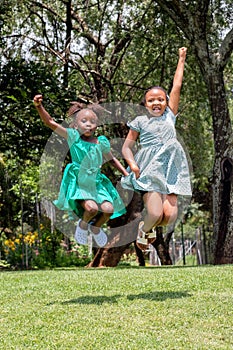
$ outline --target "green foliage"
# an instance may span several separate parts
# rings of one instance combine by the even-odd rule
[[[24,230],[17,228],[14,234],[11,234],[9,238],[4,234],[1,235],[1,255],[7,263],[7,266],[12,268],[29,269],[54,267],[81,266],[87,265],[90,261],[90,256],[88,253],[88,247],[79,246],[76,242],[69,240],[59,233],[55,231],[51,232],[51,229],[46,227],[41,224],[38,230],[33,231],[26,225],[24,225]]]
[[[10,264],[8,263],[7,262],[7,261],[1,259],[0,262],[0,269],[9,269],[10,268]]]
[[[67,91],[63,92],[57,77],[52,75],[50,69],[42,64],[27,61],[23,59],[12,59],[4,63],[0,72],[1,77],[0,82],[1,98],[0,111],[1,115],[0,130],[0,146],[2,154],[1,173],[0,210],[0,226],[12,228],[18,225],[23,214],[25,220],[28,222],[34,214],[35,199],[39,194],[39,169],[40,159],[45,145],[51,133],[51,131],[43,125],[33,105],[32,100],[35,93],[42,92],[45,96],[45,102],[48,108],[57,118],[61,120],[67,109],[69,104],[64,103],[60,104],[60,99],[66,102]],[[21,204],[23,198],[24,213],[22,213]]]
[[[20,203],[16,203],[16,199],[13,193],[10,191],[11,187],[11,180],[9,175],[7,171],[6,163],[5,162],[4,155],[1,155],[0,158],[0,226],[2,231],[6,228],[10,228],[9,229],[17,225],[17,221],[15,217],[18,213],[20,207],[19,204]],[[15,211],[16,208],[16,213]]]
[[[10,190],[19,198],[29,201],[35,202],[37,194],[39,193],[38,185],[39,175],[39,171],[38,167],[29,160],[25,160],[21,166],[19,159],[10,159],[7,163],[7,167],[8,173],[12,180],[15,179]],[[15,172],[17,168],[17,173]]]
[[[8,158],[4,157],[4,171],[2,175],[3,180],[1,183],[2,190],[0,193],[0,202],[3,206],[0,206],[0,217],[3,227],[13,228],[14,226],[19,224],[24,215],[24,220],[28,220],[33,215],[35,203],[39,193],[38,183],[39,177],[39,171],[38,166],[31,161],[27,159],[26,160],[22,159],[18,156],[14,158]],[[10,153],[8,153],[9,157]]]
[[[57,116],[61,118],[62,114],[68,109],[65,103],[59,104],[60,97],[65,101],[65,95],[61,93],[60,85],[57,78],[52,76],[49,68],[33,62],[28,63],[23,59],[18,60],[10,60],[1,68],[0,91],[2,91],[1,99],[0,112],[2,117],[0,126],[1,134],[0,141],[1,151],[10,153],[12,157],[18,155],[20,159],[32,159],[38,162],[42,150],[48,137],[52,132],[43,126],[36,112],[32,102],[33,96],[37,93],[43,93],[49,110]],[[49,101],[53,100],[54,104]]]

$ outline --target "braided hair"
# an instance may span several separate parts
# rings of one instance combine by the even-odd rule
[[[97,103],[93,104],[85,104],[75,101],[73,101],[69,103],[71,104],[71,105],[68,111],[68,118],[72,117],[73,120],[72,121],[69,125],[70,128],[74,128],[77,115],[77,113],[84,109],[90,110],[94,112],[98,118],[99,115],[105,111],[105,109],[98,104]]]

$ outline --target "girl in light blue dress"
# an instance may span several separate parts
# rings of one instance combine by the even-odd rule
[[[156,86],[150,88],[145,92],[143,104],[149,113],[137,117],[128,125],[130,129],[122,149],[123,155],[129,166],[129,175],[123,177],[121,183],[123,188],[134,190],[142,193],[146,214],[143,221],[139,222],[138,234],[136,243],[140,249],[144,250],[148,248],[149,243],[153,243],[156,238],[156,226],[163,226],[176,222],[178,212],[177,195],[192,196],[188,163],[184,151],[176,136],[175,123],[177,114],[183,77],[184,67],[186,55],[186,48],[183,47],[179,49],[179,59],[173,82],[173,86],[169,98],[163,88]],[[140,148],[136,155],[133,154],[133,148],[138,137],[140,137]]]

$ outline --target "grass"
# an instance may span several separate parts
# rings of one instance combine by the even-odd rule
[[[168,350],[185,349],[217,350],[233,348],[233,265],[219,266],[177,267],[132,267],[93,269],[59,269],[43,271],[30,271],[0,272],[1,281],[0,288],[0,350],[38,349],[89,350],[135,350],[164,349]]]

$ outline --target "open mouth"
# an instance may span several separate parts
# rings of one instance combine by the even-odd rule
[[[154,107],[152,108],[153,112],[160,112],[162,110],[158,107]]]

